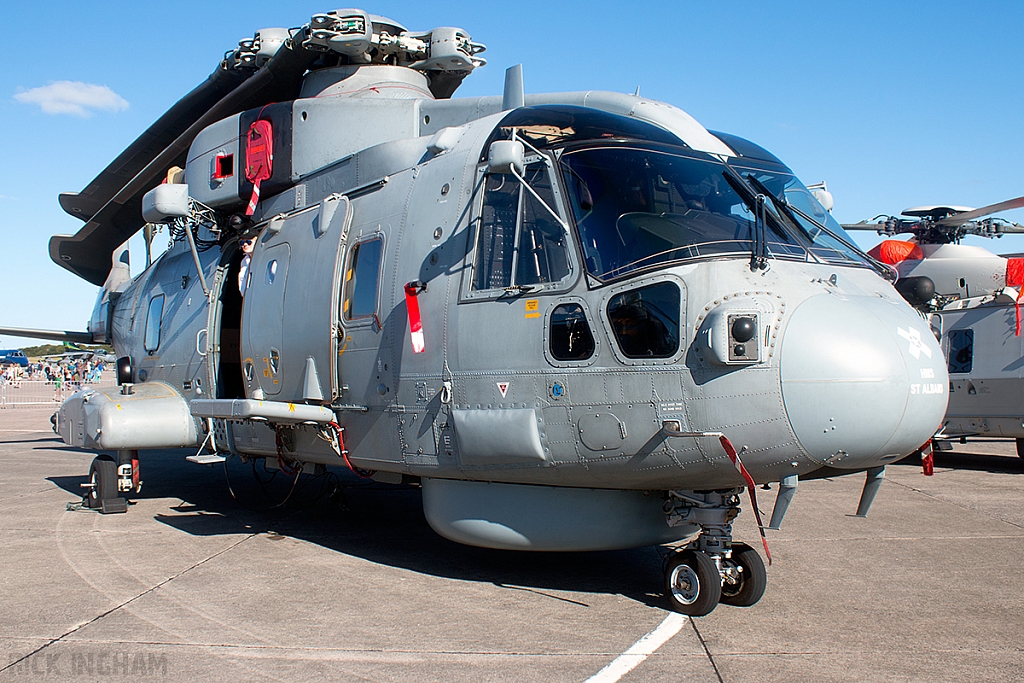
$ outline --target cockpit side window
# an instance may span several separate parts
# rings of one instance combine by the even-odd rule
[[[525,189],[517,178],[510,174],[490,174],[485,177],[483,202],[479,225],[472,288],[476,290],[491,290],[523,285],[542,285],[561,281],[571,273],[565,230],[549,209],[557,211],[550,173],[544,163],[536,163],[527,167],[524,180],[534,192]]]
[[[484,201],[480,220],[473,288],[479,290],[510,287],[511,283],[515,230],[521,186],[513,176],[506,174],[491,174],[485,178]]]
[[[528,168],[526,172],[526,181],[542,200],[543,204],[531,193],[525,192],[523,196],[521,221],[519,234],[516,284],[539,284],[559,281],[569,274],[569,267],[565,233],[561,225],[545,207],[556,207],[549,174],[545,165],[537,164]]]

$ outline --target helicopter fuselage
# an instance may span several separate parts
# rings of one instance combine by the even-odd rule
[[[664,525],[664,491],[734,489],[745,483],[716,436],[725,435],[756,482],[879,467],[917,449],[937,428],[945,407],[947,379],[939,350],[925,323],[868,264],[815,226],[763,216],[765,198],[735,184],[755,177],[779,195],[806,202],[811,195],[777,159],[743,139],[709,133],[678,109],[637,97],[597,92],[533,96],[519,109],[503,112],[501,98],[435,101],[407,68],[369,66],[318,73],[301,99],[248,111],[213,124],[195,138],[184,175],[191,201],[225,215],[256,205],[245,231],[233,234],[219,224],[177,223],[168,251],[137,277],[103,293],[90,329],[105,329],[119,356],[131,358],[132,394],[78,397],[61,408],[64,439],[94,448],[127,449],[200,445],[287,469],[336,464],[384,481],[422,481],[428,520],[445,536],[480,545],[550,549],[625,547],[682,538],[696,527]],[[254,156],[250,133],[258,121],[273,138],[273,168],[255,195],[246,174]],[[477,523],[483,509],[521,509],[528,500],[537,522]],[[241,282],[240,234],[258,237]],[[583,517],[600,521],[592,533],[577,531]],[[619,532],[609,531],[609,516],[619,519]],[[498,158],[515,147],[520,158]]]
[[[704,616],[720,603],[752,607],[765,592],[767,577],[759,552],[731,537],[743,490],[748,490],[769,564],[771,557],[754,497],[758,483],[780,482],[770,527],[778,529],[799,479],[868,471],[858,515],[866,515],[888,464],[918,449],[933,436],[946,408],[949,375],[927,323],[888,283],[888,271],[857,248],[820,202],[828,191],[808,189],[777,157],[743,138],[708,130],[675,106],[633,95],[594,91],[525,95],[520,68],[509,69],[501,97],[451,98],[485,48],[461,29],[443,26],[421,34],[360,10],[334,10],[293,29],[262,29],[228,53],[208,79],[179,101],[80,192],[61,195],[61,207],[87,221],[77,234],[51,237],[51,259],[101,288],[87,334],[52,331],[56,338],[111,342],[117,353],[119,388],[84,388],[62,403],[54,423],[67,444],[118,453],[93,459],[86,502],[107,513],[127,510],[122,494],[140,490],[139,450],[190,447],[192,462],[260,461],[295,478],[336,466],[376,481],[420,485],[427,523],[448,539],[484,547],[540,551],[621,549],[683,541],[664,560],[665,595],[674,610]],[[147,241],[147,268],[132,279],[122,243],[141,229]],[[150,246],[158,225],[165,225],[170,245],[152,264]]]

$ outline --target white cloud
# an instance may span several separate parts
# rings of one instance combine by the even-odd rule
[[[90,116],[93,109],[113,112],[129,108],[129,103],[108,87],[104,86],[72,81],[57,81],[48,85],[16,93],[13,97],[20,102],[39,105],[45,114],[68,114],[84,117]]]

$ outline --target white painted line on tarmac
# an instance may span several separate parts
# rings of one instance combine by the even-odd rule
[[[672,612],[668,615],[657,628],[645,635],[621,655],[584,683],[615,683],[678,633],[686,622],[687,617],[681,614]]]

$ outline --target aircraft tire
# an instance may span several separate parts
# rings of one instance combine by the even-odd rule
[[[742,568],[738,584],[731,584],[727,581],[723,581],[721,602],[732,606],[747,607],[754,605],[762,598],[767,586],[767,575],[765,565],[756,550],[744,543],[735,543],[732,547],[732,558],[723,562]]]
[[[665,569],[665,594],[673,610],[691,616],[705,616],[715,609],[721,598],[721,576],[716,564],[707,554],[694,550],[685,550],[676,553],[667,561]]]
[[[1024,439],[1020,438],[1016,438],[1016,452],[1019,457],[1024,458]]]
[[[102,500],[117,497],[117,470],[116,465],[111,457],[104,455],[99,455],[92,462],[89,476],[91,485],[87,498],[89,508],[98,509],[102,507]]]

